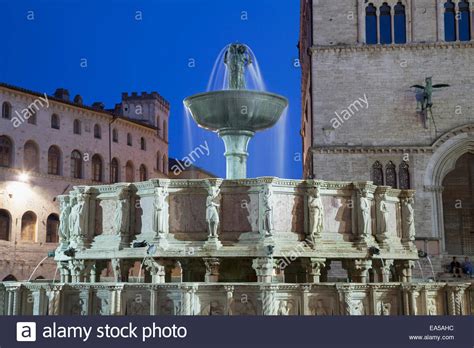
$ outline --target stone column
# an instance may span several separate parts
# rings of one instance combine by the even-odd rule
[[[85,264],[84,260],[81,260],[73,259],[69,261],[69,270],[71,277],[71,279],[72,283],[76,283],[83,282],[85,277],[84,278],[85,270]]]
[[[399,279],[400,282],[411,282],[412,280],[412,271],[414,267],[414,261],[410,260],[396,260],[395,265]]]
[[[68,262],[58,262],[58,266],[60,275],[60,282],[63,283],[70,283],[71,281],[71,276],[69,268]]]
[[[375,259],[372,261],[376,262],[375,267],[374,267],[376,271],[378,279],[378,283],[379,282],[387,283],[390,282],[390,277],[391,273],[390,270],[394,263],[394,260],[390,259],[383,260],[381,259]]]
[[[47,313],[47,298],[45,289],[41,287],[33,289],[32,297],[33,295],[33,315],[46,315]]]
[[[253,260],[252,266],[256,272],[257,278],[257,282],[266,283],[271,283],[274,272],[276,266],[275,261],[273,258],[265,257],[261,258],[258,258]]]
[[[150,288],[150,315],[159,315],[158,306],[158,304],[159,298],[157,289],[155,287],[151,287],[153,288]]]
[[[151,282],[156,284],[157,283],[165,283],[165,274],[166,276],[165,266],[162,261],[157,260],[152,258],[148,258],[144,261],[145,269],[150,272],[151,276]]]
[[[21,286],[19,285],[15,285],[11,286],[11,285],[6,288],[7,292],[7,315],[11,316],[12,315],[20,315],[21,313],[21,305],[20,298]]]
[[[205,264],[206,270],[205,277],[205,281],[206,283],[213,282],[218,282],[219,278],[219,272],[220,260],[217,258],[204,258],[203,260]]]
[[[343,260],[343,267],[347,270],[352,282],[359,283],[367,283],[368,281],[369,270],[372,268],[372,260],[364,259],[357,259],[353,260]]]
[[[311,285],[302,285],[302,309],[303,315],[311,315],[311,312],[309,306],[309,296],[311,289]]]
[[[63,314],[61,308],[62,303],[61,302],[62,288],[64,287],[61,285],[51,285],[48,290],[47,292],[48,300],[49,298],[48,305],[48,315],[59,315]]]
[[[114,286],[110,288],[111,294],[111,304],[110,315],[124,315],[125,313],[125,301],[123,300],[123,296],[124,286],[122,285],[123,286],[117,285],[119,286]]]
[[[447,285],[448,303],[448,315],[466,315],[465,311],[466,295],[466,289],[470,286],[466,284],[459,285],[461,284],[457,284],[453,285]]]
[[[325,268],[326,263],[326,259],[324,258],[311,258],[307,261],[306,265],[308,274],[308,283],[320,283],[322,270]]]
[[[276,315],[277,313],[276,295],[276,291],[278,287],[274,285],[262,285],[260,287],[262,302],[262,315]]]
[[[180,315],[194,315],[194,298],[198,287],[194,284],[190,285],[182,285],[181,288],[181,311]]]

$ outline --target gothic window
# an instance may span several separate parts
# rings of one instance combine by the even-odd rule
[[[111,162],[110,175],[110,179],[111,183],[118,183],[119,181],[119,164],[117,159],[115,158],[113,158]]]
[[[391,13],[391,9],[389,5],[385,2],[384,2],[380,8],[380,43],[383,44],[390,44],[392,43],[391,20],[392,22]]]
[[[114,128],[113,131],[112,138],[113,142],[118,143],[118,133],[117,129]]]
[[[11,220],[10,215],[8,211],[3,209],[0,209],[0,240],[8,241],[10,237],[10,230]]]
[[[461,0],[458,5],[459,11],[458,17],[459,35],[459,40],[462,41],[470,41],[471,37],[470,32],[471,28],[470,23],[470,19],[469,2],[465,0]]]
[[[163,155],[162,166],[162,172],[165,174],[167,174],[168,170],[167,170],[168,165],[168,161],[166,155]]]
[[[445,41],[449,42],[452,41],[456,41],[456,21],[455,4],[451,1],[453,0],[448,0],[444,5],[445,10],[444,17],[445,40]]]
[[[390,186],[393,188],[397,188],[397,177],[395,164],[391,161],[386,165],[386,171],[385,175],[386,177],[386,186]]]
[[[394,10],[395,14],[394,15],[394,29],[395,43],[397,44],[401,44],[406,43],[406,18],[405,7],[400,1],[395,5]]]
[[[400,164],[399,169],[399,188],[402,189],[410,189],[410,182],[409,165],[404,161]]]
[[[60,167],[61,157],[59,148],[56,146],[51,146],[48,151],[48,174],[55,175],[60,175]]]
[[[11,167],[12,165],[13,146],[12,143],[8,137],[4,136],[0,136],[0,167]]]
[[[9,119],[11,118],[11,106],[8,102],[4,102],[2,105],[2,118]]]
[[[130,161],[129,160],[126,164],[125,173],[126,177],[126,181],[129,182],[134,182],[135,178],[134,171],[134,166],[132,162]]]
[[[127,144],[128,146],[132,146],[132,135],[129,133],[127,133]]]
[[[99,139],[101,139],[101,130],[100,125],[96,124],[94,126],[94,138]]]
[[[168,141],[168,132],[167,123],[165,119],[163,122],[163,139],[164,141]]]
[[[147,179],[147,170],[146,166],[142,164],[139,169],[140,181],[146,181]]]
[[[59,116],[55,114],[54,113],[51,117],[51,128],[54,129],[60,129],[60,125]]]
[[[377,161],[373,164],[372,169],[372,180],[374,184],[378,186],[382,186],[384,184],[383,175],[383,168],[380,162],[378,161]]]
[[[73,133],[76,134],[81,134],[81,124],[79,120],[75,119],[73,123]]]
[[[24,241],[28,241],[33,242],[35,241],[36,231],[37,218],[35,214],[33,212],[29,211],[22,216],[21,223],[21,240]]]
[[[76,150],[74,150],[71,154],[71,177],[79,179],[82,178],[82,156],[80,152]]]
[[[57,243],[58,241],[59,220],[59,219],[58,215],[54,214],[50,214],[47,219],[46,232],[46,242],[49,243]]]
[[[162,168],[161,163],[161,156],[160,151],[157,152],[156,163],[156,170],[161,171]]]
[[[28,125],[29,124],[36,125],[37,123],[37,111],[32,109],[29,109],[31,114],[27,120]]]
[[[375,6],[371,3],[370,2],[366,8],[366,43],[368,44],[377,44],[377,10]]]
[[[97,182],[101,182],[103,178],[103,168],[102,161],[101,157],[97,154],[95,154],[92,158],[92,180]]]
[[[39,151],[37,145],[32,141],[28,141],[25,143],[24,150],[24,169],[28,171],[34,171],[38,172],[39,170]]]
[[[142,137],[141,136],[140,143],[141,150],[146,150],[146,142],[144,138]]]

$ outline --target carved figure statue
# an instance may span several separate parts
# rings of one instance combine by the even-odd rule
[[[272,198],[273,194],[272,193],[271,186],[267,184],[266,184],[263,189],[263,231],[265,236],[272,236],[273,234],[273,217]]]
[[[69,233],[69,218],[71,211],[71,206],[69,198],[69,196],[60,196],[60,215],[59,234],[60,242],[64,244],[68,244],[70,236]]]
[[[225,53],[224,58],[224,62],[227,66],[230,72],[229,75],[229,89],[246,89],[245,76],[245,67],[252,63],[251,57],[249,53],[248,47],[242,44],[235,43],[230,45]]]
[[[279,307],[277,313],[279,315],[286,316],[291,315],[291,311],[293,307],[293,305],[291,301],[283,300],[279,302]]]
[[[414,213],[414,202],[413,198],[408,198],[403,200],[402,206],[403,212],[403,217],[405,226],[405,230],[410,241],[414,241],[415,239],[415,234]]]
[[[366,190],[362,190],[361,192],[360,201],[360,209],[362,221],[361,228],[362,226],[362,231],[359,233],[362,235],[369,235],[371,232],[370,228],[371,220],[371,209],[370,202],[368,198],[368,194]]]
[[[153,217],[153,231],[160,234],[164,232],[164,207],[166,199],[168,195],[166,189],[162,187],[155,188],[155,197],[153,205],[154,206]]]
[[[428,300],[427,309],[427,315],[432,316],[436,316],[437,314],[437,310],[436,303],[435,299],[432,298]]]
[[[309,230],[310,234],[310,237],[313,243],[320,238],[323,230],[324,216],[323,204],[321,198],[319,188],[314,188],[309,191],[310,194],[308,198],[309,218],[310,226]]]
[[[114,225],[116,234],[119,235],[127,231],[128,229],[130,205],[127,195],[123,189],[119,194],[116,204],[115,214],[114,219]]]
[[[218,209],[220,205],[216,201],[220,193],[220,189],[217,186],[211,185],[208,188],[208,195],[206,201],[206,220],[208,224],[208,229],[209,237],[217,237],[217,233],[219,224],[219,213]]]
[[[381,302],[379,303],[380,309],[380,315],[385,316],[390,316],[391,314],[391,310],[392,306],[391,303],[387,302],[388,303]]]
[[[382,198],[380,202],[379,208],[380,226],[380,232],[383,233],[387,232],[387,225],[389,213],[388,209],[387,204],[383,198]]]
[[[411,88],[416,88],[422,92],[420,97],[417,102],[417,111],[423,115],[425,124],[425,128],[428,128],[426,121],[431,117],[432,119],[432,108],[433,104],[432,99],[433,90],[440,88],[450,87],[450,84],[439,84],[433,85],[432,81],[432,77],[425,77],[425,86],[417,85],[412,85]]]
[[[85,216],[84,212],[85,204],[85,200],[83,194],[79,193],[71,198],[71,211],[69,217],[69,226],[70,240],[78,242],[82,238],[84,234],[85,222]]]

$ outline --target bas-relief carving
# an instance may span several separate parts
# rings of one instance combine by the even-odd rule
[[[281,299],[278,303],[277,313],[275,314],[283,316],[296,315],[297,313],[297,309],[294,300],[286,299],[282,300]]]
[[[140,294],[136,294],[134,298],[130,298],[127,302],[126,307],[126,315],[149,315],[150,313],[150,302],[142,297],[144,296]]]
[[[208,304],[203,306],[201,312],[200,310],[200,315],[212,316],[219,315],[225,315],[225,307],[220,301],[216,300],[211,300],[207,303]]]
[[[329,298],[311,297],[308,305],[310,314],[313,315],[319,316],[334,315],[334,300]]]
[[[178,194],[170,194],[169,198],[170,208],[170,221],[169,223],[170,233],[177,232],[201,232],[207,230],[207,225],[205,217],[206,215],[206,196],[190,193],[186,194],[182,193]]]
[[[70,200],[71,210],[68,219],[68,227],[70,240],[70,244],[75,247],[81,245],[86,237],[86,206],[86,201],[83,193],[76,192],[71,195]]]

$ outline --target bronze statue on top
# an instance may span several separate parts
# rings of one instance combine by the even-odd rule
[[[230,45],[225,53],[224,58],[224,62],[227,66],[230,72],[229,77],[229,89],[246,89],[245,74],[245,67],[253,63],[249,52],[248,47],[242,44],[235,43]]]

